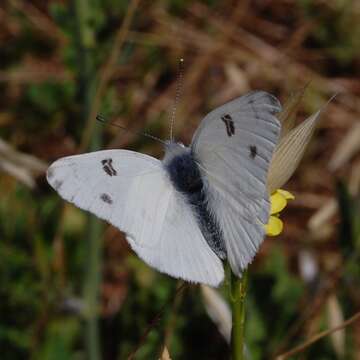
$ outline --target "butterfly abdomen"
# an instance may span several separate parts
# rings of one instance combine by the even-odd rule
[[[204,182],[198,166],[191,153],[190,149],[178,144],[170,144],[171,148],[167,150],[163,162],[171,182],[177,191],[182,193],[196,217],[203,235],[211,249],[216,253],[219,258],[224,259],[226,255],[225,245],[222,236],[221,230],[216,220],[209,210],[204,187]]]

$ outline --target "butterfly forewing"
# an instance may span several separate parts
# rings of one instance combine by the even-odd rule
[[[263,224],[267,223],[269,215],[269,203],[266,183],[268,170],[274,149],[277,143],[280,131],[280,124],[273,114],[280,112],[281,107],[277,99],[266,92],[256,91],[234,100],[214,110],[205,117],[194,135],[191,147],[194,156],[198,163],[207,185],[208,206],[215,215],[220,226],[225,244],[229,261],[233,271],[239,276],[253,258],[264,237],[264,231]]]

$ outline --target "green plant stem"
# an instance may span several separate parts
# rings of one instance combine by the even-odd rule
[[[98,320],[98,308],[99,292],[101,280],[101,259],[102,249],[101,245],[102,225],[96,218],[90,215],[87,220],[86,242],[87,244],[87,260],[85,264],[84,289],[83,292],[86,305],[86,323],[85,342],[88,355],[87,359],[96,360],[101,359],[101,353],[100,338]]]
[[[247,288],[248,278],[248,270],[245,270],[241,279],[231,272],[231,296],[232,320],[231,343],[231,348],[232,360],[241,360],[245,359],[244,350],[244,339],[245,317],[245,300]]]
[[[95,360],[101,359],[101,353],[100,338],[98,320],[98,308],[99,292],[101,280],[101,242],[102,226],[99,220],[89,214],[87,218],[87,224],[84,242],[85,250],[84,282],[83,293],[85,308],[84,314],[85,318],[85,345],[87,354],[86,359]],[[94,30],[91,24],[90,13],[90,4],[88,0],[77,0],[73,3],[75,12],[78,46],[78,58],[79,68],[78,91],[81,98],[81,118],[84,124],[88,120],[94,96],[95,75],[95,68],[93,60],[93,54],[95,45],[94,36]],[[97,150],[101,145],[101,135],[99,131],[93,131],[89,148],[90,151]]]

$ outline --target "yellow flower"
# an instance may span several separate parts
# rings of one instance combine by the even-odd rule
[[[264,225],[267,236],[277,236],[283,231],[283,223],[279,217],[280,212],[286,207],[287,201],[295,198],[290,192],[280,189],[287,182],[294,172],[297,167],[314,132],[321,114],[325,106],[301,123],[294,127],[294,122],[296,113],[304,94],[305,88],[292,97],[284,107],[282,112],[278,115],[282,128],[279,141],[273,155],[269,169],[267,185],[268,193],[271,194],[271,208],[268,223]]]
[[[286,206],[288,200],[293,200],[295,197],[289,191],[278,189],[270,197],[271,206],[270,213],[270,217],[268,222],[265,226],[265,230],[267,235],[272,236],[277,236],[282,232],[283,228],[283,222],[279,217],[280,213]]]

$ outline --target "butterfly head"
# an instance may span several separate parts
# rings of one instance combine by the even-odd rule
[[[190,149],[183,144],[179,142],[171,141],[173,140],[169,140],[165,142],[165,155],[162,161],[166,164],[170,162],[176,157],[190,153]]]

